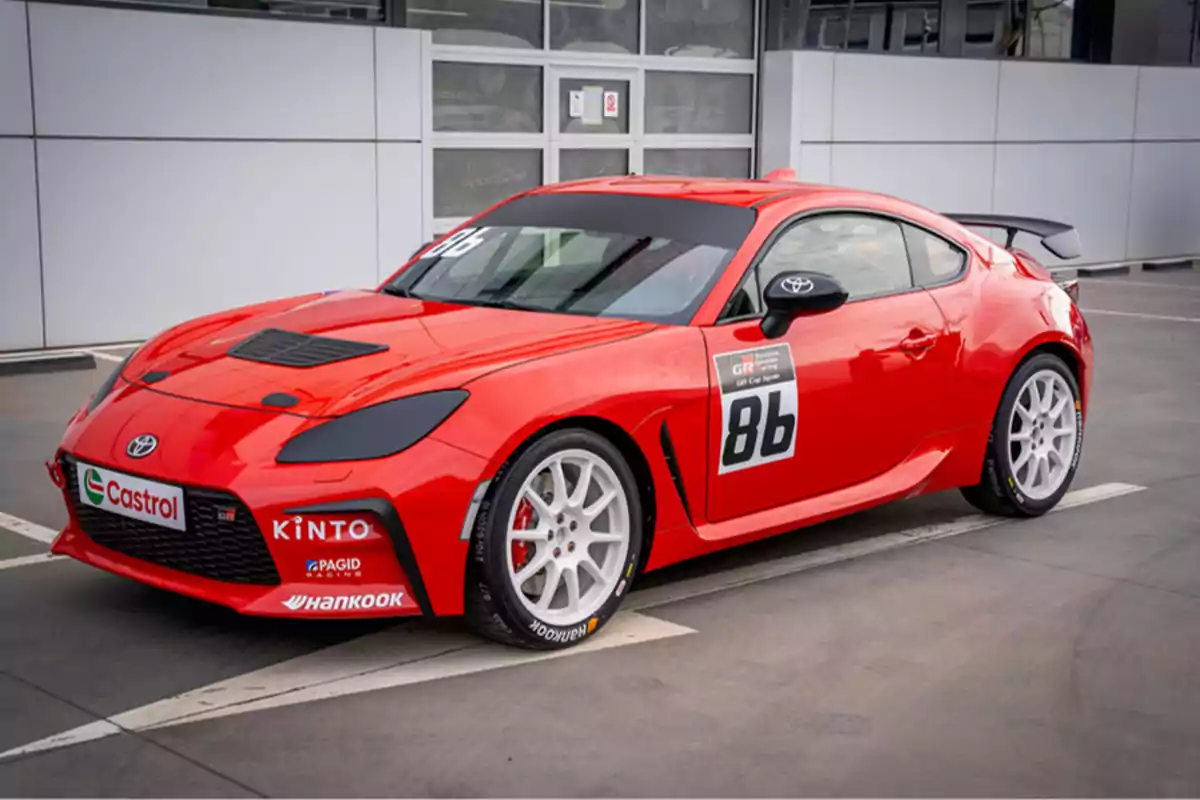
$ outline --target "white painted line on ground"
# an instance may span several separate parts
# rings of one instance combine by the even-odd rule
[[[432,681],[637,644],[694,633],[692,628],[627,611],[618,613],[599,634],[572,648],[547,652],[532,652],[482,641],[469,634],[403,626],[373,634],[110,717],[1,753],[0,760],[100,739],[119,733],[150,730],[198,721]]]
[[[1182,289],[1192,291],[1200,291],[1200,285],[1193,285],[1173,283],[1137,281],[1106,278],[1089,278],[1085,277],[1080,280],[1088,281],[1088,285],[1097,283],[1110,284],[1116,286],[1130,286],[1141,287],[1164,288],[1174,290]]]
[[[666,584],[634,592],[623,606],[632,610],[643,610],[670,603],[701,596],[915,544],[951,537],[1007,523],[1013,519],[980,514],[970,514],[947,522],[918,527],[765,562],[727,570],[671,584]],[[1067,493],[1050,514],[1144,490],[1143,486],[1121,483],[1107,483]]]
[[[1104,309],[1084,308],[1082,311],[1085,317],[1094,314],[1119,316],[1148,319],[1164,321],[1187,322],[1200,322],[1200,318],[1162,315],[1143,313],[1128,312]]]
[[[44,361],[52,361],[65,356],[78,356],[89,355],[82,350],[74,349],[50,353],[40,352],[25,354],[0,353],[0,363],[26,363]]]
[[[53,555],[49,553],[39,554],[0,560],[0,571],[12,568],[45,563],[65,559],[65,556]]]
[[[11,351],[0,351],[0,357],[26,357],[44,355],[50,356],[68,353],[77,353],[84,350],[91,351],[104,351],[130,349],[138,346],[143,342],[130,342],[100,345],[92,345],[56,348],[51,348]]]
[[[924,526],[773,561],[634,592],[624,607],[596,637],[570,649],[537,653],[484,642],[466,633],[434,630],[416,626],[399,626],[172,697],[0,753],[0,760],[87,742],[124,732],[146,731],[199,721],[420,683],[695,633],[693,629],[641,614],[637,610],[732,588],[904,546],[936,540],[1011,522],[1008,518],[971,514],[943,523]],[[1144,490],[1140,485],[1109,483],[1067,493],[1052,513]]]
[[[119,356],[114,355],[96,350],[89,349],[81,352],[89,354],[96,358],[117,363],[123,362],[125,359]]]
[[[59,532],[2,512],[0,512],[0,527],[9,531],[46,544],[51,544]]]

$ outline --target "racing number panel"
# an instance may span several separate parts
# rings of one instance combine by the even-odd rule
[[[794,457],[795,449],[796,419],[798,406],[795,372],[790,345],[782,343],[753,349],[715,355],[714,360],[721,403],[721,428],[723,432],[718,453],[718,474],[724,474]]]

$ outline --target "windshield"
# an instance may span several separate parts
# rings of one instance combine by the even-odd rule
[[[577,214],[547,213],[549,208],[497,210],[434,245],[385,287],[385,291],[431,300],[550,312],[627,318],[669,324],[687,324],[737,248],[728,231],[695,230],[678,219],[665,223],[660,213],[678,208],[661,203],[701,207],[704,215],[727,207],[688,201],[613,195],[582,195],[590,200],[590,209],[576,208]],[[660,218],[618,211],[612,201],[651,201]],[[545,195],[519,199],[510,205],[530,205],[521,201],[563,196]],[[543,224],[519,223],[534,215]],[[692,221],[703,226],[704,218]]]

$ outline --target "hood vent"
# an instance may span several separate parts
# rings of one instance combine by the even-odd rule
[[[315,367],[388,350],[386,345],[322,337],[276,329],[265,329],[250,336],[230,349],[227,355],[240,359],[288,367],[301,368]]]

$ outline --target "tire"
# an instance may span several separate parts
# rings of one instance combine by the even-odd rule
[[[1071,371],[1061,359],[1049,353],[1039,353],[1024,361],[1014,373],[1006,387],[991,428],[980,483],[960,490],[966,500],[985,513],[1015,517],[1036,517],[1052,509],[1069,489],[1078,465],[1084,434],[1079,387]],[[1039,472],[1043,460],[1046,464],[1044,473]]]
[[[634,474],[616,447],[602,436],[584,429],[563,429],[541,437],[517,452],[498,472],[479,511],[470,544],[464,613],[470,626],[481,635],[503,643],[531,649],[548,650],[571,646],[597,633],[614,613],[628,591],[642,551],[643,514]],[[597,511],[597,504],[611,491],[613,497]],[[556,480],[554,464],[560,464],[562,483]],[[590,481],[580,497],[580,485],[585,475]]]

